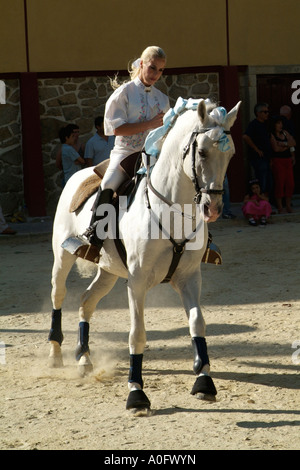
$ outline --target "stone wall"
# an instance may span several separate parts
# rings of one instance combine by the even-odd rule
[[[11,80],[5,80],[6,90],[6,104],[0,104],[0,203],[3,209],[4,214],[10,214],[22,207],[24,203],[23,198],[23,177],[21,123],[20,100],[19,79],[13,79]]]
[[[47,214],[53,217],[62,188],[62,173],[56,166],[56,154],[60,146],[58,135],[59,129],[67,123],[76,123],[80,129],[80,140],[84,143],[95,133],[94,122],[95,117],[104,113],[105,104],[112,91],[108,76],[85,76],[87,77],[53,78],[38,79],[41,127],[42,148],[44,175],[47,209]],[[11,83],[5,82],[8,88],[7,105],[1,105],[0,112],[0,200],[5,214],[9,214],[23,205],[22,162],[18,81],[14,79]],[[219,100],[218,73],[201,73],[197,74],[164,75],[157,86],[170,97],[171,106],[173,106],[179,96],[186,98],[210,98],[215,101]]]

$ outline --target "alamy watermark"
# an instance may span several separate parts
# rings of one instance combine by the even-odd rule
[[[296,349],[292,354],[292,363],[295,365],[300,365],[300,340],[295,340],[292,344],[292,349]]]
[[[300,102],[300,80],[296,80],[294,81],[293,82],[291,86],[293,90],[294,89],[296,90],[292,93],[291,100],[293,104],[298,105]]]
[[[6,93],[5,82],[1,80],[0,81],[0,104],[6,104]]]
[[[147,210],[143,204],[139,207],[135,207],[135,214],[141,214],[136,216],[135,225],[133,220],[125,217],[127,210],[127,196],[120,196],[119,201],[118,212],[112,204],[101,204],[97,210],[97,217],[100,217],[96,229],[97,238],[104,240],[107,238],[114,239],[119,238],[123,239],[126,233],[130,233],[131,238],[138,240],[146,240],[173,239],[178,241],[188,240],[185,246],[186,250],[198,250],[202,248],[204,243],[205,226],[203,216],[204,210],[203,205],[195,204],[185,204],[182,206],[178,204],[174,204],[170,206],[166,204],[155,204],[151,206],[151,210]],[[118,233],[117,221],[119,217],[122,230]],[[148,211],[146,215],[144,211]]]
[[[0,341],[0,365],[5,365],[6,363],[6,346],[4,342]]]

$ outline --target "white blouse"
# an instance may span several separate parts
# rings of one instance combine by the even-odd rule
[[[134,123],[146,121],[151,119],[161,112],[166,113],[170,107],[169,100],[167,96],[155,87],[146,87],[137,76],[133,81],[127,82],[115,90],[108,100],[106,104],[104,120],[104,127],[105,135],[113,135],[115,129],[126,123]],[[147,136],[150,130],[130,136],[116,136],[114,148],[110,156],[119,155],[127,156],[135,152],[142,150]]]

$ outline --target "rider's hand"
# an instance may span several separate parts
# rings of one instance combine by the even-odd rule
[[[151,128],[157,128],[162,126],[163,125],[163,121],[164,113],[162,112],[160,112],[153,118],[148,122],[151,124]]]

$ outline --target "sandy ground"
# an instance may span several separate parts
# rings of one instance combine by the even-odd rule
[[[127,395],[128,355],[127,343],[129,324],[125,280],[120,280],[110,294],[99,304],[91,323],[90,344],[95,371],[87,378],[78,377],[74,353],[77,337],[78,316],[77,311],[81,294],[91,280],[80,278],[75,269],[69,277],[63,318],[64,342],[64,368],[51,370],[47,366],[49,347],[47,340],[50,323],[50,276],[52,265],[51,241],[38,239],[19,241],[12,239],[0,245],[0,410],[0,449],[5,450],[78,450],[200,450],[204,449],[229,450],[294,450],[300,448],[299,428],[300,422],[300,331],[300,262],[300,223],[296,220],[292,222],[277,223],[261,228],[230,221],[215,224],[212,228],[215,243],[221,246],[224,264],[220,266],[203,265],[203,285],[202,306],[207,325],[207,337],[213,378],[219,394],[215,403],[201,401],[189,394],[195,379],[192,370],[192,351],[185,314],[177,296],[168,285],[159,286],[150,292],[147,300],[146,319],[148,343],[144,358],[144,374],[145,390],[152,403],[152,416],[137,418],[125,410]]]

